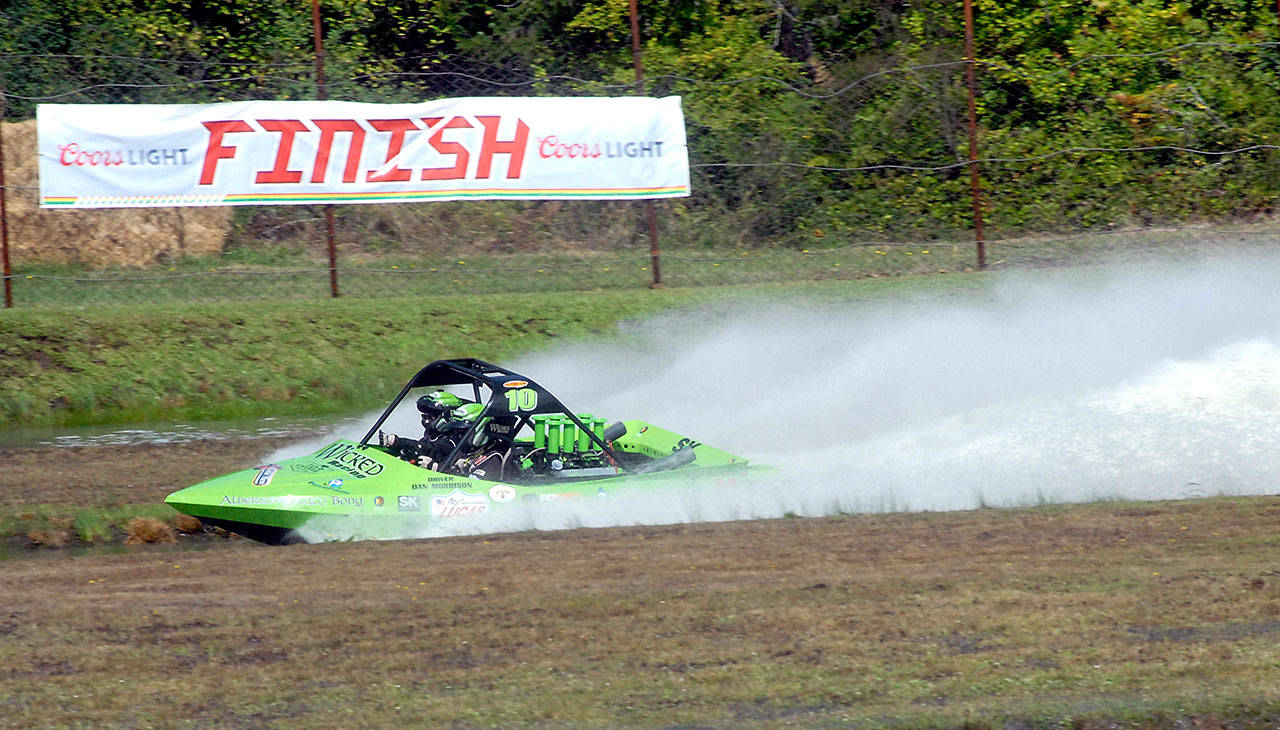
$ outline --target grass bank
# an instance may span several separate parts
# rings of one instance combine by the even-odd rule
[[[341,412],[374,407],[386,402],[416,368],[436,358],[469,356],[498,360],[572,340],[615,334],[618,323],[667,310],[738,301],[859,299],[966,290],[983,286],[980,274],[706,288],[518,294],[478,294],[386,299],[325,299],[300,302],[185,303],[3,310],[0,314],[0,420],[9,425],[72,425],[152,420],[211,419]]]

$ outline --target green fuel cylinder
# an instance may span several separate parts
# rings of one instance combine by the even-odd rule
[[[583,452],[588,451],[592,449],[592,443],[589,432],[585,429],[578,432],[577,437],[577,450]],[[590,429],[595,419],[594,415],[589,413],[582,413],[577,416],[586,429]]]
[[[547,421],[548,417],[544,415],[532,417],[532,423],[534,434],[534,449],[542,449],[547,447]]]
[[[561,449],[561,435],[562,431],[560,419],[555,417],[549,417],[546,424],[548,429],[546,446],[548,454],[559,454]]]
[[[578,428],[567,418],[562,418],[561,422],[563,427],[562,438],[562,449],[566,452],[573,452],[577,450]]]

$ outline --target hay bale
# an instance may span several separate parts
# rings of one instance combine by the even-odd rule
[[[134,517],[126,526],[126,535],[125,543],[132,545],[150,543],[169,543],[176,542],[176,536],[172,527],[168,524],[158,519],[147,517]]]
[[[11,260],[15,266],[34,263],[79,263],[97,267],[141,267],[181,257],[220,254],[230,229],[231,211],[229,207],[190,207],[88,210],[43,210],[38,207],[39,194],[36,121],[3,124],[7,219]]]

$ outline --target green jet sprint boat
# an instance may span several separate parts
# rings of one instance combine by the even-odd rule
[[[355,519],[371,537],[387,538],[418,536],[445,521],[467,520],[517,508],[530,509],[552,501],[620,495],[627,491],[692,484],[731,486],[751,468],[746,459],[639,420],[611,422],[594,414],[569,411],[556,397],[528,377],[474,358],[434,361],[415,374],[359,442],[341,439],[305,456],[281,460],[208,480],[168,495],[167,504],[208,524],[272,545],[350,535],[328,535],[314,527]],[[380,429],[400,404],[414,395],[422,423],[423,437],[390,435]]]

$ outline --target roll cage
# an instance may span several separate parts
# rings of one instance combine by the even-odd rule
[[[484,409],[459,439],[458,444],[439,466],[442,471],[452,467],[479,429],[491,419],[515,419],[511,432],[512,438],[537,415],[554,414],[566,417],[620,468],[625,468],[624,463],[611,447],[551,393],[531,379],[507,369],[478,359],[451,359],[432,362],[418,371],[382,413],[359,443],[367,447],[391,414],[412,391],[421,388],[471,385],[475,403],[484,403]]]

